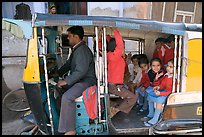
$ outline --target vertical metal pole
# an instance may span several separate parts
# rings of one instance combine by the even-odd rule
[[[104,71],[105,75],[105,93],[108,94],[108,86],[107,73],[107,54],[106,49],[107,51],[106,46],[107,48],[106,37],[106,28],[105,27],[103,28],[104,32],[104,61],[105,73]]]
[[[42,34],[43,46],[43,58],[44,64],[45,78],[46,83],[47,95],[48,108],[49,112],[50,120],[51,125],[52,135],[54,135],[54,128],[53,124],[52,115],[50,103],[50,97],[49,92],[48,81],[47,66],[46,57],[45,52],[46,54],[45,48],[46,50],[45,41],[45,35],[44,37],[45,30],[43,26],[42,30]]]
[[[103,66],[104,68],[104,64],[103,61],[104,63],[103,59],[103,49],[104,39],[103,38],[104,36],[102,32],[102,38],[101,36],[102,44],[101,50],[102,54],[101,52],[102,56],[102,57],[99,57],[100,61],[99,59],[100,63],[99,61],[100,65],[99,63],[100,69],[100,77],[101,79],[100,78],[101,81],[99,82],[104,83],[103,80],[104,82],[104,71]],[[100,91],[100,93],[101,93],[101,92]],[[103,93],[103,92],[102,91],[102,93]]]
[[[99,114],[98,112],[98,118],[101,119],[101,112],[100,97],[100,77],[99,72],[100,74],[99,70],[100,72],[99,63],[99,55],[98,40],[98,27],[95,27],[96,42],[96,54],[97,52],[96,57],[97,72],[97,78],[98,76],[97,80],[98,94],[97,99],[98,97],[98,110]]]
[[[177,91],[179,94],[180,90],[180,79],[181,65],[181,49],[182,43],[181,42],[182,36],[180,36],[179,39],[179,49],[178,53],[179,51],[178,60],[178,72],[177,76],[178,74],[177,81]]]
[[[105,105],[105,109],[106,109],[105,113],[106,117],[105,121],[107,121],[108,117],[107,108],[106,104],[107,104],[106,100],[107,101],[108,90],[108,86],[107,73],[107,53],[106,49],[107,45],[106,40],[106,29],[104,26],[103,30],[104,38],[104,49],[103,47],[104,51],[103,50],[104,54],[104,57],[103,55],[104,59],[104,71],[105,79],[104,77],[105,85],[104,99]],[[106,129],[109,130],[108,123]]]
[[[139,54],[141,54],[141,43],[139,39]]]
[[[174,54],[174,68],[173,81],[173,85],[172,92],[175,92],[176,85],[175,84],[176,76],[176,72],[177,58],[177,35],[175,35],[175,41]]]

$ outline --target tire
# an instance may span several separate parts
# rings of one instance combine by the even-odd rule
[[[15,135],[30,135],[32,134],[29,134],[29,130],[30,132],[35,126],[36,125],[28,122],[22,121],[19,127],[15,133]]]
[[[22,88],[19,88],[19,89],[11,91],[5,95],[5,97],[3,99],[3,103],[7,109],[11,110],[12,111],[19,112],[26,111],[30,109],[27,98],[25,92],[26,91]]]

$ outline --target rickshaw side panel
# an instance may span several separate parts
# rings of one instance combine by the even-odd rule
[[[38,55],[37,38],[37,28],[34,28],[34,35],[33,39],[30,39],[28,44],[27,53],[26,63],[23,76],[23,82],[40,82],[40,78],[39,65]]]
[[[35,119],[37,124],[42,131],[48,134],[48,129],[47,129],[45,113],[42,102],[41,97],[40,86],[39,82],[38,84],[24,83],[24,87],[25,91],[28,101],[28,102],[33,114],[34,114]]]
[[[173,93],[169,95],[163,116],[163,120],[174,119],[179,119],[183,118],[188,119],[201,119],[202,121],[202,92],[198,92],[200,91],[196,92],[191,92],[177,93]]]
[[[195,38],[197,39],[192,39],[188,41],[188,63],[187,70],[186,87],[186,92],[201,91],[202,91],[202,39],[200,38]]]

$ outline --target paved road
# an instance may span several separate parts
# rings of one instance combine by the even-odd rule
[[[22,112],[14,112],[7,110],[2,104],[2,135],[14,135],[19,126],[21,122],[20,116],[24,113]]]
[[[11,111],[4,107],[3,103],[2,106],[2,135],[14,135],[14,134],[19,126],[20,122],[21,124],[21,120],[20,117],[25,113],[23,112],[15,112]],[[9,90],[6,86],[2,77],[2,100],[6,93],[10,92]]]

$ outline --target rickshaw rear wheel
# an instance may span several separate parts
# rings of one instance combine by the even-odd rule
[[[22,120],[21,124],[20,125],[20,126],[15,133],[15,135],[33,135],[37,134],[38,130],[37,130],[33,133],[31,133],[32,130],[36,125]]]
[[[6,108],[12,111],[18,112],[27,111],[25,110],[30,110],[29,104],[28,102],[24,88],[18,88],[20,89],[13,90],[9,92],[4,96],[3,101],[2,101]]]

